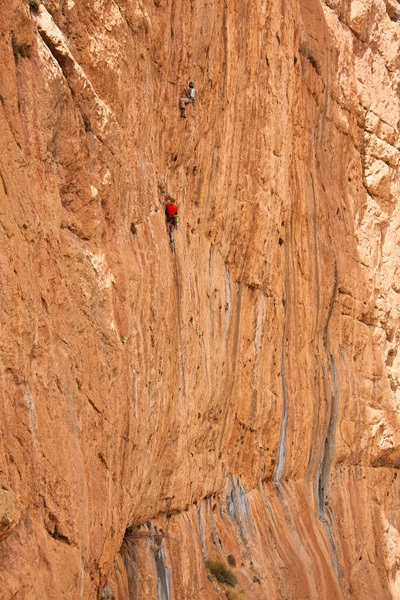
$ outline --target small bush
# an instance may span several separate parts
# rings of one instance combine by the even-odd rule
[[[90,120],[86,115],[84,115],[82,116],[83,120],[86,133],[87,132],[92,132],[92,128]]]
[[[236,568],[237,565],[235,557],[231,554],[230,553],[227,557],[227,561],[230,566]]]
[[[232,571],[227,564],[221,561],[206,561],[206,566],[208,573],[216,579],[219,583],[223,583],[233,587],[237,584],[237,579],[235,575]]]
[[[32,12],[36,12],[37,13],[39,9],[39,0],[29,0],[29,6],[31,11],[32,9]]]
[[[18,49],[19,55],[23,58],[31,58],[31,50],[30,46],[26,44],[21,44],[23,45],[19,45]]]
[[[12,39],[11,39],[14,58],[15,59],[15,63],[18,64],[19,55],[23,58],[31,58],[31,49],[29,45],[25,44],[19,44],[17,39],[14,33],[12,35]]]
[[[18,43],[16,38],[14,34],[12,36],[12,46],[14,58],[15,62],[18,63],[18,53],[19,55],[18,48]]]

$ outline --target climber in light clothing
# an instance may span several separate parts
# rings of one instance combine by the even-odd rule
[[[194,82],[192,81],[188,83],[188,87],[185,89],[185,93],[186,97],[181,97],[179,103],[182,118],[186,118],[186,106],[189,104],[193,104],[195,100],[195,95]]]

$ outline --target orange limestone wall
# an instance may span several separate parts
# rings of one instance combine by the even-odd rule
[[[400,420],[399,293],[400,5],[394,0],[9,0],[0,2],[0,600],[400,600]],[[168,194],[177,200],[180,222],[170,243],[163,206]],[[182,120],[178,102],[189,79],[195,82],[196,100]]]

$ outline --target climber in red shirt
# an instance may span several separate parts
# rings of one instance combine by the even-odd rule
[[[176,227],[179,221],[178,213],[178,209],[174,199],[172,198],[168,198],[168,199],[165,206],[165,213],[167,220],[167,222]]]

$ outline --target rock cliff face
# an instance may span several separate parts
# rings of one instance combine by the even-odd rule
[[[87,599],[215,600],[400,599],[400,431],[399,292],[400,6],[396,0],[47,0],[11,0],[0,2],[0,237],[0,378],[0,600]],[[181,223],[170,245],[162,207],[168,193],[178,200]],[[186,121],[179,116],[178,102],[188,77],[196,82],[196,105],[188,107]],[[223,561],[226,580],[207,561]]]

